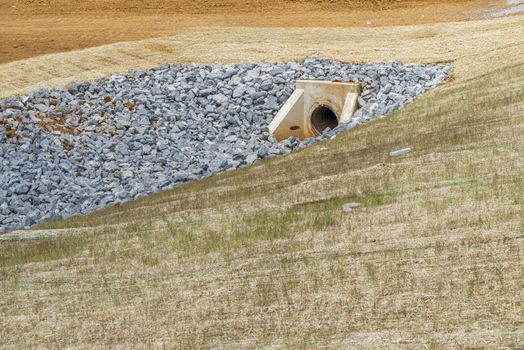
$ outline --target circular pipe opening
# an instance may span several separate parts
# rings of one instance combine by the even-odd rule
[[[338,118],[336,114],[329,106],[325,105],[320,105],[312,112],[310,120],[314,131],[319,135],[327,128],[334,129],[339,123]]]

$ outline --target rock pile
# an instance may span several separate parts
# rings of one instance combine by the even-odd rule
[[[405,65],[400,63],[355,65],[317,59],[307,59],[301,62],[222,65],[165,65],[146,71],[131,71],[125,75],[116,75],[90,83],[71,84],[67,89],[39,89],[19,98],[0,101],[0,232],[33,225],[47,219],[70,217],[129,200],[223,171],[251,164],[260,159],[290,152],[294,149],[331,137],[335,133],[384,115],[410,102],[418,95],[444,81],[451,67],[440,65]],[[292,92],[297,79],[357,80],[363,85],[363,95],[358,99],[361,106],[351,123],[329,130],[319,137],[301,142],[292,138],[277,145],[270,136],[267,127],[273,117]]]

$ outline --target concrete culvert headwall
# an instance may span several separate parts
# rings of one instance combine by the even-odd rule
[[[320,105],[312,112],[310,120],[311,125],[314,130],[318,136],[322,134],[324,130],[328,128],[333,129],[340,123],[336,114],[329,106],[325,105]]]
[[[334,130],[339,124],[350,122],[358,106],[358,98],[361,92],[361,85],[356,81],[347,81],[297,80],[294,92],[282,107],[269,125],[269,130],[277,141],[282,141],[292,136],[303,140],[307,138],[320,136],[328,129]]]

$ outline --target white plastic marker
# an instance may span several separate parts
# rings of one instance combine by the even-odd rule
[[[407,147],[409,148],[403,148],[398,150],[392,151],[389,153],[390,157],[395,157],[407,154],[411,152],[411,148]]]
[[[352,202],[347,203],[343,204],[342,208],[343,212],[348,213],[352,212],[352,210],[359,207],[360,205],[360,203]]]

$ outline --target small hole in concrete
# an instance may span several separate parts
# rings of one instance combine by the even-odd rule
[[[335,112],[328,106],[324,105],[320,105],[315,109],[311,115],[311,124],[315,132],[319,135],[328,127],[333,129],[339,124],[337,116]]]
[[[291,129],[289,130],[295,131],[300,129],[300,127],[298,126],[293,126],[289,128]]]

